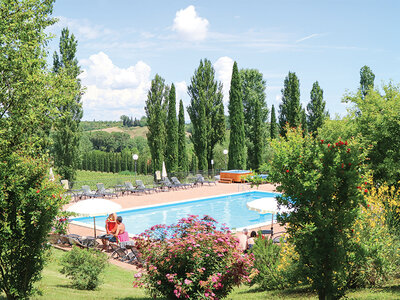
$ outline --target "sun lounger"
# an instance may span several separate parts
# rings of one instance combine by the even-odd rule
[[[94,191],[92,191],[88,185],[83,185],[82,188],[81,198],[82,196],[90,198],[101,197],[101,195]]]
[[[193,184],[187,183],[181,183],[177,177],[171,177],[172,183],[177,186],[180,187],[187,189],[187,188],[192,187],[193,187]]]
[[[143,184],[142,180],[136,180],[136,189],[139,190],[140,190],[146,193],[146,192],[151,193],[152,191],[154,192],[157,190],[153,188],[145,188],[147,187]]]
[[[98,194],[104,197],[109,196],[113,196],[118,197],[118,194],[114,192],[107,190],[105,188],[103,183],[98,183],[96,184],[97,188],[97,194]]]
[[[125,189],[123,189],[127,192],[134,193],[140,193],[144,192],[142,190],[138,190],[137,188],[133,186],[131,182],[127,181],[125,183]]]

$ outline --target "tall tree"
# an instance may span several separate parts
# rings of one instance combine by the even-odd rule
[[[63,72],[71,78],[72,86],[68,86],[69,92],[64,93],[64,100],[58,108],[62,116],[58,118],[54,125],[53,143],[53,149],[54,163],[58,174],[63,178],[73,181],[75,178],[80,159],[80,155],[79,147],[81,135],[79,128],[79,124],[83,114],[81,99],[82,90],[80,80],[78,77],[81,72],[76,56],[77,46],[77,42],[73,34],[70,35],[68,28],[64,28],[61,33],[59,47],[60,55],[55,52],[53,58],[53,71],[57,73]]]
[[[46,259],[47,245],[46,240],[54,219],[59,210],[66,202],[61,195],[61,186],[56,182],[49,181],[48,173],[50,167],[47,146],[49,142],[48,132],[53,125],[54,120],[60,116],[58,109],[59,103],[63,101],[62,95],[65,87],[71,83],[66,74],[54,74],[48,71],[46,46],[50,37],[46,33],[46,28],[56,22],[51,16],[54,1],[32,0],[21,0],[19,1],[1,1],[0,8],[0,132],[0,263],[0,291],[6,295],[7,299],[27,299],[33,292],[35,282],[39,280]]]
[[[162,164],[164,160],[165,146],[165,138],[166,134],[165,123],[166,116],[165,111],[168,93],[166,91],[165,80],[160,76],[157,73],[151,83],[151,87],[148,93],[145,109],[147,118],[148,130],[147,137],[152,159],[153,172],[162,169]]]
[[[301,111],[301,126],[303,130],[303,134],[306,134],[308,132],[307,119],[306,113],[304,108],[302,108]]]
[[[178,165],[178,123],[176,113],[176,98],[175,87],[173,83],[169,92],[168,103],[167,128],[166,129],[167,133],[166,154],[165,156],[166,160],[166,167],[169,172],[173,172],[177,171]]]
[[[367,94],[369,90],[374,88],[374,83],[375,75],[369,67],[365,65],[360,70],[360,89],[362,97],[363,100]]]
[[[210,61],[206,59],[200,61],[199,67],[195,70],[195,74],[191,79],[191,83],[188,87],[188,93],[191,99],[190,105],[186,107],[193,126],[193,130],[191,138],[193,143],[196,156],[198,157],[199,169],[206,170],[211,168],[211,161],[213,158],[213,149],[217,143],[223,141],[225,133],[225,122],[223,102],[222,84],[215,80],[215,71]]]
[[[325,120],[330,114],[325,110],[326,103],[323,99],[323,91],[320,87],[317,80],[313,85],[312,89],[310,93],[310,101],[307,106],[307,119],[308,131],[313,133],[315,137],[318,128],[322,127]]]
[[[264,143],[264,139],[259,140],[260,136],[264,137],[266,130],[266,122],[268,118],[268,111],[267,104],[265,100],[266,96],[265,93],[266,83],[261,72],[255,69],[241,69],[240,73],[242,96],[244,111],[245,134],[247,151],[247,167],[252,168],[257,168],[259,156],[255,149],[255,141]],[[259,105],[261,117],[261,121],[256,131],[256,106]],[[261,145],[262,149],[263,145]]]
[[[284,81],[284,87],[281,92],[282,92],[282,103],[280,104],[279,121],[280,129],[280,133],[282,136],[286,136],[285,126],[287,122],[290,127],[296,127],[300,125],[301,121],[301,114],[300,95],[299,80],[294,72],[289,72],[287,76]]]
[[[255,103],[254,128],[254,134],[255,132],[253,143],[254,143],[253,162],[252,168],[258,170],[260,166],[262,163],[263,152],[264,148],[265,132],[265,122],[263,122],[263,118],[262,115],[263,111],[259,100],[258,99]]]
[[[275,139],[277,136],[277,127],[275,111],[274,105],[272,105],[271,112],[271,116],[270,131],[270,135],[271,139]]]
[[[245,137],[244,124],[244,118],[241,87],[240,76],[236,62],[234,62],[232,74],[230,90],[229,97],[229,103],[228,107],[229,111],[230,125],[231,128],[230,135],[228,166],[229,169],[246,169]]]
[[[179,105],[178,127],[178,170],[181,171],[186,172],[188,169],[188,161],[186,147],[186,133],[185,126],[184,109],[183,102],[181,99]]]

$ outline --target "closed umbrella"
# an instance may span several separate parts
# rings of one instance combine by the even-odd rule
[[[279,210],[278,208],[278,204],[276,198],[272,197],[264,197],[266,198],[261,198],[251,201],[246,204],[249,209],[255,211],[259,212],[260,214],[264,214],[271,213],[272,215],[271,232],[271,236],[273,232],[273,224],[274,214],[276,214],[280,211],[284,211],[284,209]]]
[[[167,177],[168,176],[167,173],[165,165],[165,163],[163,160],[162,171],[162,177],[163,179]]]
[[[96,198],[94,199],[89,199],[80,201],[74,204],[67,208],[67,211],[75,213],[82,216],[93,217],[94,225],[94,235],[96,238],[96,229],[95,216],[102,216],[121,210],[122,206],[112,201],[100,198]]]

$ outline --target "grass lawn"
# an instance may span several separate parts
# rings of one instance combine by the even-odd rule
[[[108,188],[113,187],[118,184],[124,184],[125,181],[131,181],[135,186],[135,180],[142,180],[145,185],[152,185],[154,180],[152,175],[144,175],[138,174],[137,176],[133,175],[124,175],[111,173],[90,171],[78,170],[77,173],[77,177],[75,181],[74,188],[81,188],[82,185],[89,185],[92,190],[97,190],[96,183],[102,183]]]
[[[111,264],[108,266],[104,274],[104,282],[96,291],[89,291],[77,290],[72,287],[69,280],[59,272],[60,266],[57,260],[65,253],[60,250],[53,249],[51,258],[43,272],[43,279],[36,285],[42,290],[43,294],[35,296],[31,299],[39,299],[43,300],[48,299],[116,299],[152,299],[144,289],[132,288],[133,272],[118,267]],[[298,300],[307,299],[317,299],[316,294],[299,289],[280,291],[262,291],[255,287],[250,287],[243,285],[234,289],[227,299],[231,299],[240,300],[244,299],[248,300],[265,299],[294,299]],[[347,293],[347,299],[382,299],[386,300],[391,299],[400,299],[400,279],[381,288],[367,289],[363,289]],[[6,299],[2,294],[0,299]]]

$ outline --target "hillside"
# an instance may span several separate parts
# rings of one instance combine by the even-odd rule
[[[121,132],[129,134],[131,138],[137,137],[140,136],[146,138],[146,135],[148,131],[147,125],[143,127],[134,127],[128,128],[122,127],[124,128],[118,127],[111,127],[102,129],[92,130],[92,132],[95,131],[104,131],[109,133],[116,132]]]

